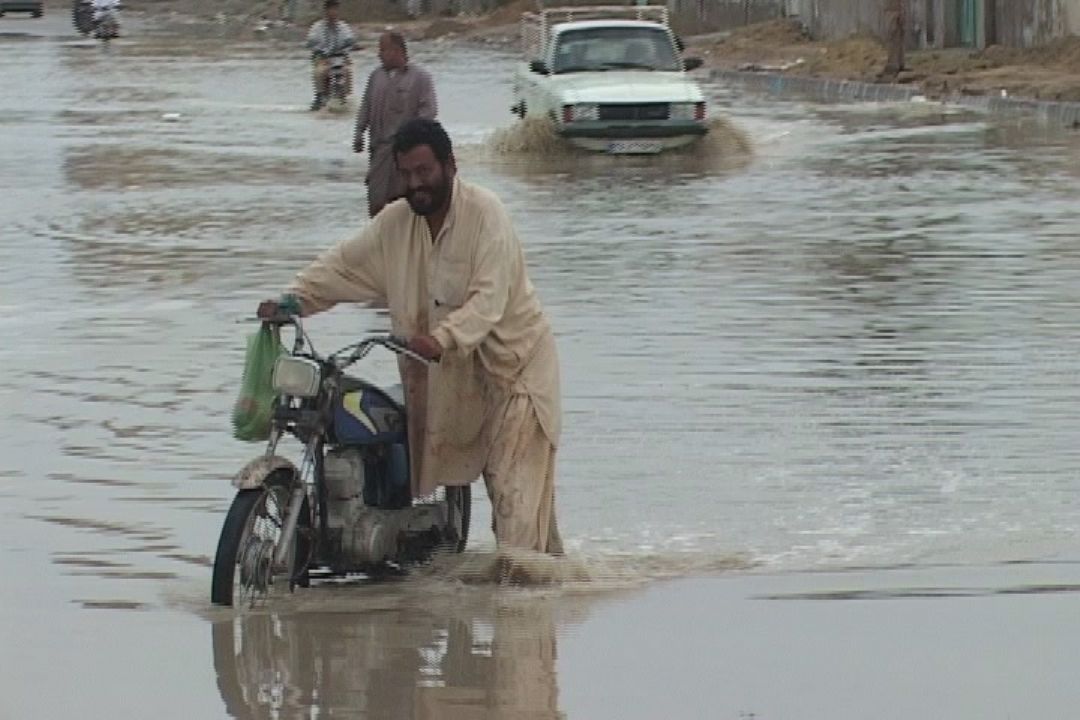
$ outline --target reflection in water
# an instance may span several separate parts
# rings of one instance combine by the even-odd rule
[[[472,605],[457,601],[439,611],[407,607],[359,612],[309,612],[294,614],[254,614],[212,623],[213,654],[219,689],[228,715],[238,718],[285,717],[353,717],[458,720],[475,718],[556,720],[559,716],[556,671],[556,608],[550,599],[511,595]]]
[[[664,556],[647,559],[639,556],[603,561],[577,557],[553,558],[529,552],[470,553],[441,557],[394,582],[351,581],[320,585],[302,593],[276,597],[271,612],[228,616],[213,623],[213,654],[219,689],[229,714],[238,718],[287,717],[359,717],[429,720],[555,720],[560,717],[557,672],[557,635],[581,624],[592,607],[603,600],[624,599],[657,578],[710,574],[748,566],[738,558]]]

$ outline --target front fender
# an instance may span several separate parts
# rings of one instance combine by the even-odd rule
[[[283,470],[288,471],[294,478],[299,479],[299,472],[295,465],[286,458],[275,455],[269,458],[264,455],[255,458],[246,464],[232,479],[233,486],[240,490],[256,489],[262,487],[268,477],[272,474]]]

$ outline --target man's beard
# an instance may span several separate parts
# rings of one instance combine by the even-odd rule
[[[420,186],[406,191],[406,199],[413,212],[421,216],[431,215],[443,207],[449,195],[450,187],[444,171],[441,179],[437,184]]]

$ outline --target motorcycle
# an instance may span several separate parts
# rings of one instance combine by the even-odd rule
[[[107,43],[109,40],[117,38],[119,34],[118,7],[101,11],[93,21],[93,29],[94,37]]]
[[[326,60],[328,64],[327,73],[326,102],[336,100],[338,105],[343,107],[349,94],[351,94],[352,86],[350,63],[348,55],[342,53],[328,56]]]
[[[90,34],[94,30],[93,7],[91,0],[74,0],[72,12],[74,28],[81,34],[85,36]]]
[[[276,396],[270,435],[265,452],[242,468],[232,479],[237,491],[223,523],[214,563],[210,600],[217,605],[254,604],[267,597],[276,581],[287,582],[290,591],[309,586],[312,577],[338,577],[358,573],[374,576],[429,559],[438,551],[463,552],[467,541],[471,512],[470,487],[443,487],[431,497],[413,498],[410,481],[407,418],[399,385],[387,390],[344,373],[378,346],[416,362],[428,362],[407,348],[404,341],[391,335],[372,335],[324,357],[316,352],[298,317],[284,316],[266,321],[278,328],[293,326],[293,349],[277,357],[271,378]],[[277,453],[279,442],[288,434],[304,445],[298,465]]]

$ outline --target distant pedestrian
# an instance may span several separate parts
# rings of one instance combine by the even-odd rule
[[[437,114],[437,101],[432,79],[428,72],[415,64],[409,63],[406,42],[400,33],[388,31],[379,38],[379,57],[382,64],[369,75],[357,117],[353,142],[354,152],[363,152],[365,148],[364,133],[368,134],[369,169],[366,176],[369,216],[374,217],[387,203],[405,195],[405,188],[398,175],[392,150],[393,138],[399,127],[407,121],[417,118],[433,120]]]
[[[906,32],[906,19],[904,9],[904,0],[889,0],[885,12],[886,41],[888,53],[886,65],[881,77],[882,79],[895,80],[905,68]]]

